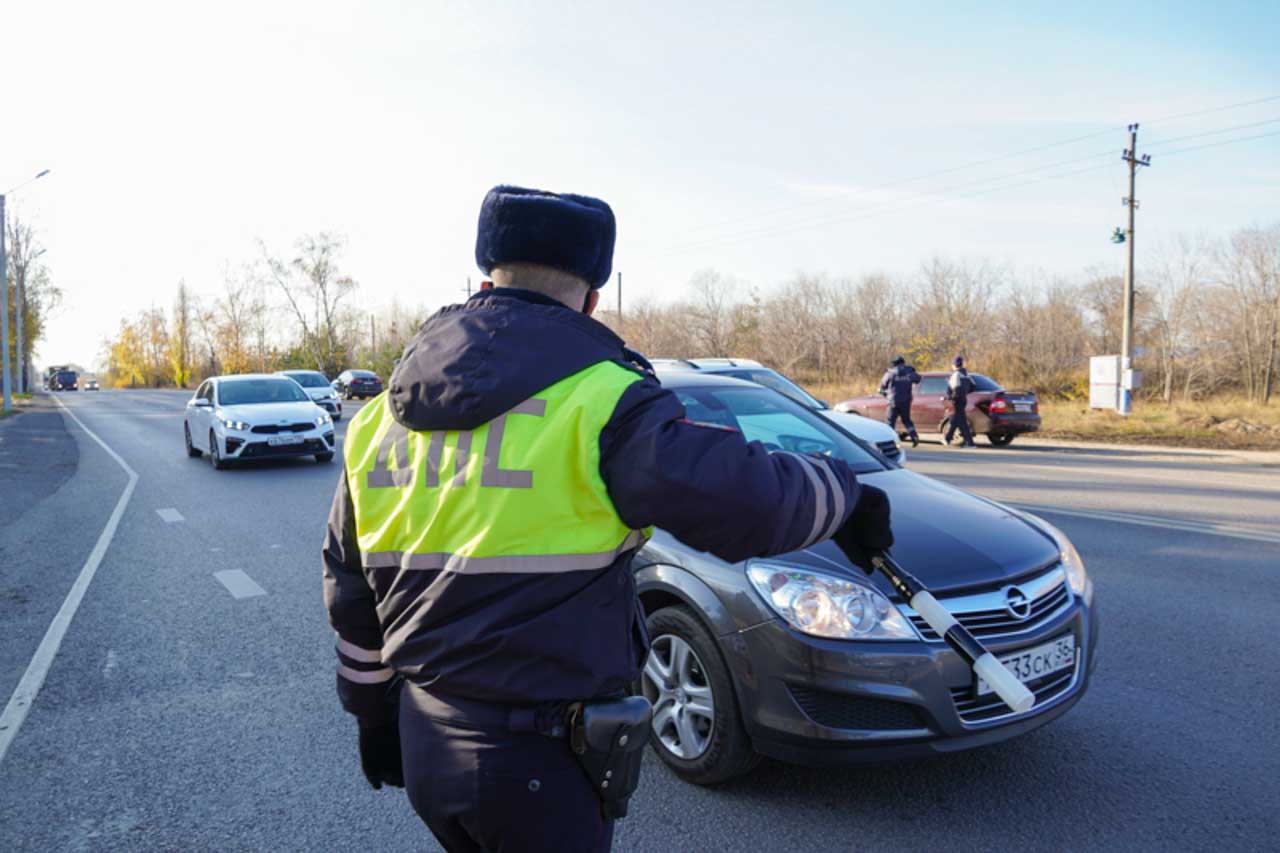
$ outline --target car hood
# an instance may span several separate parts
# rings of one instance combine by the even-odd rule
[[[223,417],[242,421],[255,425],[312,421],[320,411],[313,402],[292,402],[232,405],[218,407],[217,411]]]
[[[303,389],[312,400],[317,400],[324,399],[336,393],[330,386],[323,387],[304,387]]]
[[[875,444],[886,441],[897,442],[897,433],[885,423],[857,414],[826,409],[818,411],[821,415],[842,428],[865,441]]]
[[[935,593],[985,585],[998,585],[1048,565],[1058,558],[1058,548],[1051,538],[1008,508],[908,470],[899,469],[858,476],[860,481],[880,487],[890,496],[895,544],[891,552],[897,562]],[[844,574],[860,578],[867,577],[844,556],[834,542],[826,541],[807,549],[769,559],[832,574]],[[673,562],[694,570],[699,562],[716,558],[687,547],[660,530],[648,548],[650,561]],[[877,574],[871,580],[886,596],[893,594],[887,582]]]

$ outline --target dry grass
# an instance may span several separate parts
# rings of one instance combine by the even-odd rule
[[[1157,401],[1141,400],[1135,402],[1133,412],[1128,418],[1106,410],[1090,410],[1085,401],[1042,401],[1040,405],[1043,425],[1041,436],[1052,437],[1220,448],[1280,449],[1280,401],[1265,406],[1237,397],[1217,397],[1202,401],[1165,403]]]
[[[1037,435],[1050,438],[1139,443],[1195,447],[1280,450],[1280,398],[1266,406],[1235,396],[1220,396],[1206,400],[1165,404],[1159,401],[1141,400],[1135,402],[1133,413],[1126,418],[1109,411],[1088,409],[1087,401],[1041,400],[1042,429]],[[874,393],[873,382],[813,383],[805,386],[809,392],[833,405],[848,398]]]

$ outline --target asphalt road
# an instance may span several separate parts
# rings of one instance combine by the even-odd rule
[[[1095,581],[1102,622],[1098,669],[1089,695],[1055,724],[1001,746],[904,765],[819,771],[765,762],[748,778],[711,790],[684,785],[650,759],[630,818],[620,824],[615,849],[646,851],[1273,849],[1280,827],[1280,675],[1273,637],[1280,626],[1280,469],[1161,452],[1047,450],[1015,444],[1007,449],[951,450],[925,446],[911,453],[910,466],[976,492],[1036,509],[1072,536]],[[58,396],[136,475],[136,483],[30,713],[0,761],[0,850],[437,850],[399,791],[371,792],[358,772],[354,726],[334,698],[332,640],[321,603],[318,552],[339,462],[285,461],[221,472],[184,455],[181,438],[182,393],[105,391]],[[29,412],[0,424],[0,702],[7,702],[131,481],[123,467],[46,396]],[[236,599],[214,574],[235,568],[246,573],[264,593]]]

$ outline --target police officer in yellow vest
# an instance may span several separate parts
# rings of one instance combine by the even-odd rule
[[[876,550],[892,544],[885,493],[860,483],[840,460],[769,451],[736,432],[689,422],[678,399],[659,385],[645,361],[590,315],[610,274],[616,223],[607,203],[588,197],[500,186],[488,192],[481,208],[475,258],[495,286],[428,319],[404,352],[387,389],[353,417],[344,443],[345,469],[334,498],[323,552],[325,601],[337,638],[339,698],[358,720],[361,766],[372,787],[405,785],[414,808],[448,851],[604,851],[611,846],[613,819],[625,814],[649,727],[647,702],[626,695],[647,655],[647,638],[629,562],[655,524],[691,545],[731,562],[795,550],[830,535],[852,549]]]

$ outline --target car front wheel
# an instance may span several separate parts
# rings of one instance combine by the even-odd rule
[[[193,458],[197,458],[202,455],[201,451],[193,446],[190,432],[188,424],[184,423],[184,439],[187,456]]]
[[[209,456],[212,467],[216,470],[224,470],[228,467],[228,463],[223,459],[218,445],[218,441],[212,429],[209,434]]]
[[[689,608],[676,606],[659,609],[645,620],[652,644],[641,678],[643,694],[653,705],[652,744],[661,759],[682,779],[700,785],[716,784],[740,776],[752,769],[759,761],[743,725],[728,669],[711,635]]]
[[[1016,434],[1010,433],[1006,434],[988,433],[987,436],[988,440],[992,446],[1006,446],[1013,442]]]

